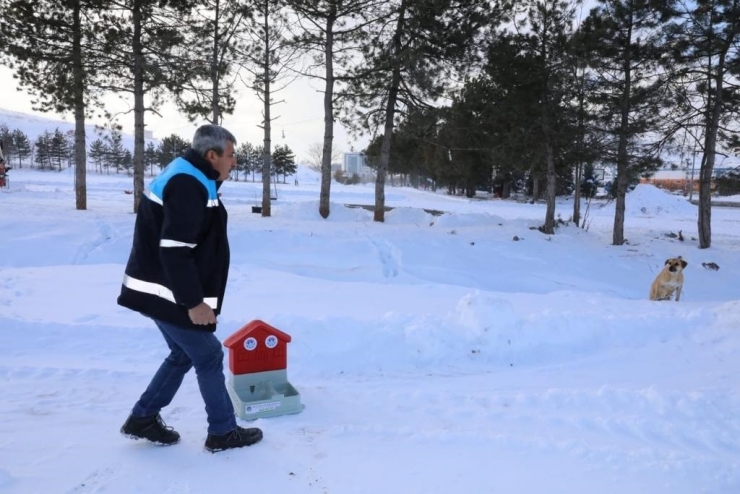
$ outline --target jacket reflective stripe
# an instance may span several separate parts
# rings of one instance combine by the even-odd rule
[[[176,303],[174,296],[171,290],[162,285],[145,281],[130,277],[129,275],[124,275],[123,284],[125,286],[132,290],[160,297],[173,303]],[[218,307],[218,297],[205,297],[203,300],[207,305],[213,309]]]
[[[166,239],[162,239],[160,242],[160,247],[186,247],[193,248],[198,245],[193,243],[188,243],[174,240]]]
[[[152,192],[151,190],[147,189],[144,194],[147,198],[160,205],[163,205],[163,201]]]

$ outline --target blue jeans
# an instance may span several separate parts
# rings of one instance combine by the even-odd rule
[[[160,330],[171,352],[165,359],[151,381],[147,388],[133,408],[132,413],[135,417],[144,417],[156,415],[161,409],[170,404],[188,371],[194,366],[200,391],[204,401],[208,422],[208,434],[222,434],[235,430],[236,420],[233,405],[226,389],[223,368],[224,353],[220,341],[212,332],[184,328],[159,320],[152,319]]]

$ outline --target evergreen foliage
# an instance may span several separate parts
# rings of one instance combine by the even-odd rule
[[[291,149],[286,145],[277,145],[274,150],[272,156],[272,173],[276,176],[283,175],[283,181],[285,184],[287,175],[291,175],[295,174],[297,170],[297,166],[295,163],[295,156]]]
[[[107,7],[100,15],[100,22],[106,27],[102,34],[104,45],[100,53],[99,68],[105,75],[105,89],[116,93],[129,95],[133,100],[134,138],[133,165],[133,211],[137,210],[144,190],[145,114],[160,107],[167,95],[181,92],[186,81],[199,75],[199,71],[186,72],[192,67],[202,63],[199,51],[191,48],[192,40],[188,38],[198,2],[194,0],[171,0],[156,2],[141,0],[115,0],[107,3]]]
[[[51,0],[1,0],[0,8],[0,61],[14,69],[21,86],[36,97],[35,104],[39,111],[73,112],[75,117],[74,158],[76,163],[75,188],[77,209],[86,210],[86,150],[85,119],[97,102],[98,93],[94,91],[98,77],[98,66],[93,55],[99,45],[99,13],[108,3],[100,0],[70,0],[62,2]]]
[[[407,0],[395,0],[380,4],[370,15],[380,21],[369,24],[363,33],[367,40],[362,44],[361,61],[353,67],[347,87],[341,93],[345,101],[343,119],[346,125],[358,132],[382,133],[383,137],[376,170],[375,208],[374,221],[384,221],[385,201],[384,187],[391,157],[392,141],[397,116],[412,109],[429,106],[430,102],[444,95],[455,69],[462,70],[470,60],[467,56],[475,45],[478,33],[492,21],[489,3],[475,0],[441,0],[418,2]]]
[[[239,173],[241,173],[245,181],[250,174],[251,176],[251,180],[254,181],[256,171],[261,170],[262,162],[262,153],[261,148],[255,146],[250,143],[246,142],[240,145],[236,150],[237,170],[236,179],[239,180]]]
[[[322,176],[319,203],[319,214],[326,219],[330,212],[331,166],[334,151],[335,93],[335,83],[347,82],[351,77],[349,71],[365,40],[366,26],[376,24],[382,20],[381,0],[286,0],[287,4],[292,8],[297,18],[293,42],[303,52],[312,56],[314,64],[302,72],[310,77],[324,81],[324,133],[319,155],[316,161]]]
[[[204,118],[214,124],[221,125],[225,114],[233,113],[236,101],[233,95],[236,78],[234,77],[240,53],[245,52],[249,47],[246,33],[251,22],[251,7],[248,1],[236,0],[202,0],[195,8],[195,13],[192,18],[191,29],[184,32],[186,38],[184,44],[190,48],[190,57],[198,62],[191,65],[191,74],[187,77],[183,77],[178,85],[172,85],[175,101],[180,109],[192,122]]]
[[[150,141],[147,144],[144,154],[144,169],[150,171],[150,176],[154,176],[155,165],[159,164],[158,163],[158,153],[154,143]]]
[[[11,135],[11,139],[12,147],[16,155],[18,167],[22,168],[24,162],[31,159],[32,151],[31,143],[27,135],[19,129],[15,129]]]
[[[662,110],[666,105],[666,79],[661,63],[665,47],[665,24],[670,17],[669,2],[658,0],[600,0],[597,7],[591,12],[581,28],[577,42],[583,45],[582,52],[587,54],[586,62],[596,75],[597,81],[590,99],[600,127],[606,133],[605,162],[615,164],[617,169],[615,188],[616,203],[613,236],[613,245],[621,245],[625,242],[624,231],[625,198],[629,184],[643,173],[657,168],[661,162],[659,156],[663,142],[660,138],[660,125],[665,116]]]
[[[176,158],[180,156],[189,149],[191,144],[190,141],[186,140],[175,134],[173,134],[161,140],[157,155],[157,162],[161,170],[163,168]]]
[[[274,95],[289,84],[295,76],[291,69],[296,62],[299,51],[290,39],[287,27],[290,22],[285,0],[254,0],[251,5],[254,20],[249,29],[249,44],[247,49],[240,53],[238,61],[250,76],[245,81],[246,86],[254,92],[262,103],[263,152],[262,157],[262,217],[271,217],[271,203],[272,197],[270,179],[272,162],[271,158],[272,142],[272,107],[280,102],[273,99]]]
[[[740,195],[740,170],[733,170],[717,178],[717,193],[724,196],[735,195]]]
[[[108,155],[107,144],[101,139],[97,139],[91,144],[88,156],[95,166],[95,169],[100,173],[102,173],[103,169],[108,169]]]
[[[690,3],[677,2],[674,8],[672,21],[668,26],[668,44],[671,48],[666,61],[669,66],[672,79],[672,101],[671,128],[666,133],[682,133],[691,135],[691,147],[697,147],[702,151],[699,175],[699,207],[698,236],[701,249],[711,247],[711,205],[712,183],[717,155],[727,154],[736,148],[740,138],[740,126],[737,121],[740,116],[740,87],[737,82],[740,75],[740,2],[736,0],[698,0]]]
[[[542,232],[553,233],[555,196],[574,189],[573,220],[580,221],[580,194],[593,195],[593,167],[616,168],[613,244],[624,244],[625,191],[643,174],[660,166],[667,149],[684,154],[687,145],[701,157],[699,235],[701,248],[711,245],[710,202],[716,156],[732,154],[740,142],[740,14],[740,0],[597,0],[584,20],[573,19],[578,0],[420,0],[169,0],[158,2],[142,0],[0,0],[0,62],[12,68],[22,87],[35,97],[39,110],[75,113],[75,135],[45,131],[32,144],[24,132],[0,125],[0,136],[9,165],[57,170],[76,162],[77,208],[84,209],[86,163],[99,172],[129,173],[134,177],[134,208],[143,190],[143,172],[156,173],[190,145],[175,134],[156,144],[144,142],[145,115],[170,97],[194,121],[205,118],[218,124],[239,103],[234,97],[234,81],[242,81],[262,99],[264,138],[258,146],[244,142],[237,150],[237,179],[263,175],[263,216],[270,216],[271,176],[292,174],[296,158],[287,146],[272,147],[271,130],[275,92],[296,77],[314,77],[324,81],[324,139],[315,153],[323,171],[319,213],[327,218],[335,119],[339,118],[356,134],[370,135],[366,163],[377,172],[375,220],[383,221],[386,181],[445,190],[470,197],[483,190],[505,198],[512,192],[529,193],[533,201],[544,195],[548,205]],[[113,93],[133,101],[134,149],[125,149],[117,126],[87,146],[84,121],[96,110],[99,98]],[[309,65],[297,69],[290,63],[299,52]]]

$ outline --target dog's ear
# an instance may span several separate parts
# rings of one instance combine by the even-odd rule
[[[668,265],[670,263],[671,259],[667,259],[664,264],[664,265]]]
[[[682,269],[683,267],[684,269],[687,265],[687,262],[683,260],[681,260]]]

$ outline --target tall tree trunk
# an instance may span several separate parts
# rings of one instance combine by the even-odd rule
[[[271,139],[270,94],[270,59],[269,42],[270,38],[269,23],[269,0],[265,0],[264,22],[265,42],[264,77],[264,129],[262,179],[263,188],[262,207],[262,217],[271,217],[270,169],[271,159]]]
[[[718,67],[718,75],[716,79],[716,96],[708,116],[705,128],[705,139],[704,152],[700,172],[699,197],[698,226],[699,248],[703,249],[711,247],[711,186],[716,154],[716,145],[720,114],[721,116],[723,80],[720,67]],[[719,59],[721,66],[724,57]]]
[[[706,120],[704,154],[700,171],[698,227],[699,247],[703,249],[711,247],[711,184],[716,155],[716,146],[719,124],[722,113],[723,102],[724,78],[726,67],[726,58],[729,48],[733,45],[740,26],[740,21],[733,19],[732,26],[725,38],[725,44],[719,55],[715,78],[715,95],[713,104],[711,104],[711,64],[709,70],[710,78],[708,86],[710,93],[710,102]],[[738,8],[734,4],[731,10],[735,11]]]
[[[82,60],[82,33],[80,0],[75,0],[73,10],[73,20],[74,24],[72,62],[73,68],[75,131],[75,147],[74,151],[75,161],[75,184],[76,210],[86,210],[86,147],[85,124],[84,79]]]
[[[135,0],[133,6],[133,39],[132,48],[134,60],[134,142],[133,168],[134,196],[134,212],[137,212],[144,190],[144,111],[143,50],[141,41],[142,33],[142,16],[141,9],[143,0]]]
[[[334,37],[333,28],[335,20],[336,6],[332,3],[331,12],[327,19],[326,30],[325,63],[325,83],[324,106],[324,121],[325,125],[321,169],[321,184],[319,213],[323,218],[327,218],[330,213],[331,162],[332,155],[334,119],[333,104],[334,79],[333,66],[333,47]]]
[[[624,71],[625,75],[624,84],[624,91],[621,102],[621,116],[617,156],[616,198],[614,223],[613,230],[613,245],[623,245],[625,241],[624,234],[625,202],[627,188],[629,180],[628,171],[628,155],[627,150],[628,140],[630,107],[631,87],[631,58],[630,54],[632,27],[630,23],[627,36],[627,45],[624,51]]]
[[[393,131],[396,102],[401,78],[400,73],[401,38],[405,22],[406,0],[402,0],[395,33],[393,38],[392,55],[391,63],[393,68],[385,111],[385,118],[384,133],[377,173],[375,191],[375,198],[374,221],[384,222],[385,200],[384,189],[386,176],[390,159],[391,143]]]
[[[554,153],[552,141],[552,132],[550,126],[550,116],[549,107],[550,103],[549,88],[549,78],[545,83],[545,90],[542,97],[543,105],[542,125],[546,165],[546,181],[547,185],[546,192],[546,201],[547,205],[546,210],[545,222],[541,230],[544,234],[554,234],[555,202],[556,180]]]
[[[539,199],[540,195],[540,179],[539,175],[533,173],[532,178],[532,204],[533,204]]]
[[[556,182],[555,165],[552,130],[550,126],[551,84],[551,80],[548,67],[548,52],[549,34],[548,29],[544,26],[549,24],[550,11],[547,7],[543,12],[544,20],[540,53],[540,60],[545,78],[542,90],[541,101],[542,111],[541,120],[546,166],[546,212],[544,225],[541,227],[541,231],[546,234],[554,234],[555,202]]]
[[[554,234],[555,216],[555,212],[556,206],[555,202],[556,194],[556,179],[554,153],[552,145],[549,136],[545,138],[545,148],[547,167],[547,179],[546,200],[547,204],[545,222],[542,228],[542,232],[546,234]]]
[[[582,181],[583,169],[584,166],[582,162],[580,162],[575,166],[574,185],[574,192],[573,215],[573,221],[576,226],[578,226],[580,222],[580,218],[581,214],[580,211],[581,203],[580,205],[581,197],[581,189],[580,185]]]
[[[615,216],[613,230],[613,245],[623,245],[625,241],[624,234],[624,226],[626,199],[626,193],[629,180],[628,174],[627,153],[627,137],[623,132],[619,137],[617,161],[616,193]],[[623,115],[628,112],[623,109]]]
[[[218,71],[219,53],[219,45],[220,41],[219,36],[219,27],[220,1],[216,0],[215,5],[215,17],[213,39],[212,57],[210,71],[210,76],[212,84],[212,124],[220,126],[221,118],[219,107],[219,75]]]
[[[578,161],[575,167],[574,188],[573,219],[574,224],[578,226],[580,222],[581,192],[581,183],[583,179],[583,173],[584,165],[583,161],[585,128],[584,120],[585,108],[585,98],[584,81],[585,75],[579,79],[579,85],[578,124],[578,130],[576,146],[577,149]]]

